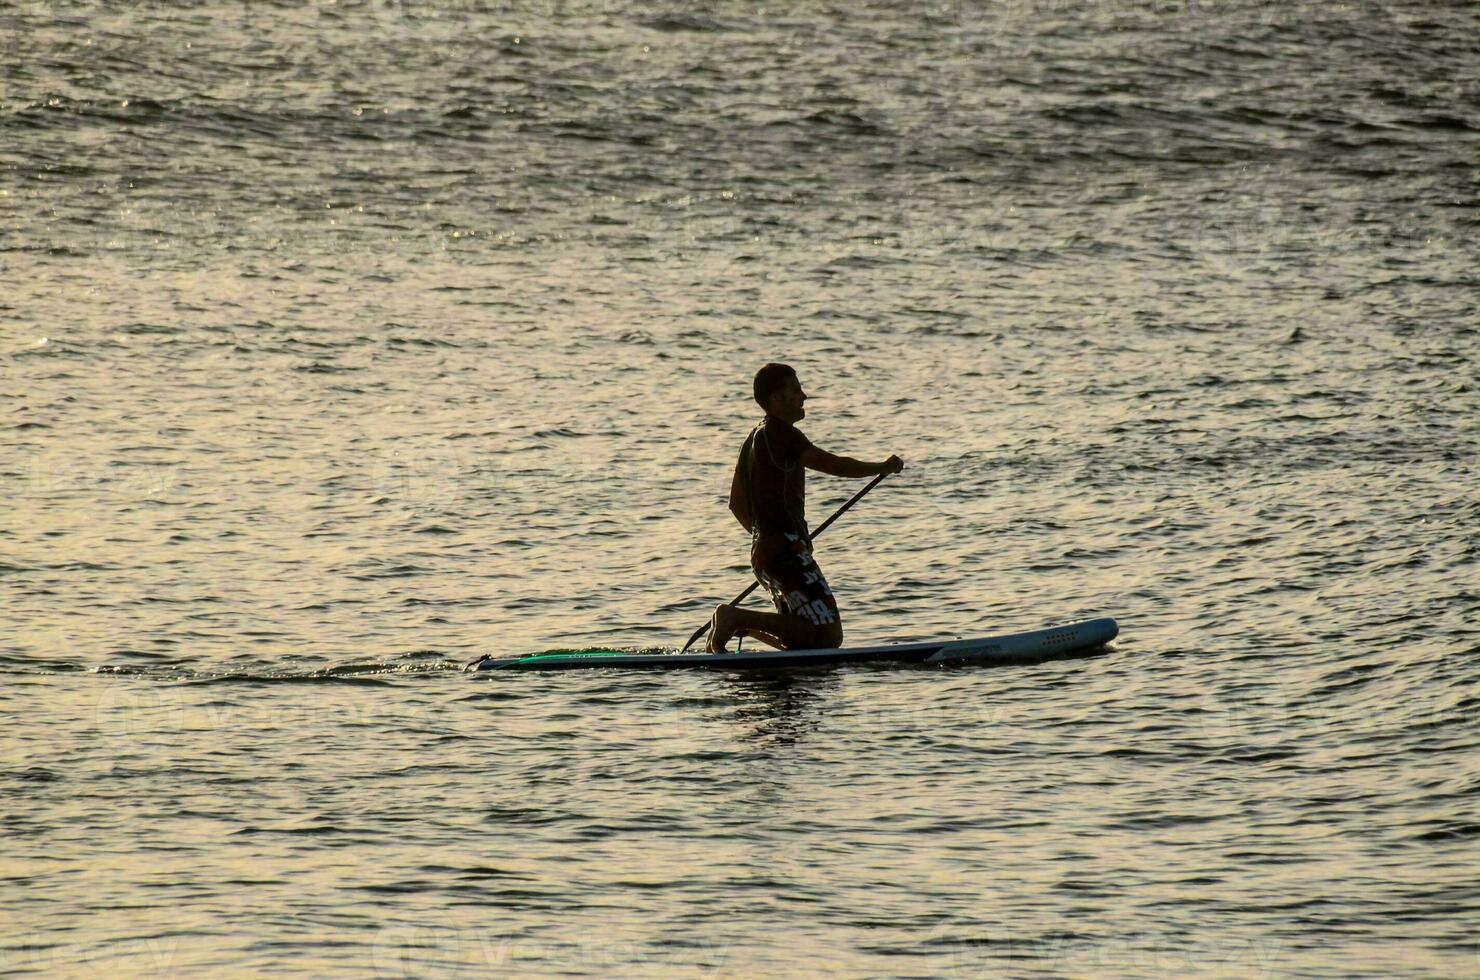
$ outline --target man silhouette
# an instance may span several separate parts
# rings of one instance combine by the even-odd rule
[[[812,555],[811,540],[805,517],[805,470],[812,469],[834,476],[857,478],[902,471],[904,462],[895,454],[877,464],[831,454],[813,445],[794,425],[805,417],[806,395],[793,368],[769,362],[756,373],[752,394],[767,416],[744,440],[732,479],[729,506],[740,524],[752,533],[751,563],[759,582],[770,591],[777,613],[746,610],[725,603],[717,606],[712,617],[708,649],[720,653],[734,635],[751,636],[779,649],[822,649],[842,646],[842,628],[836,600]]]

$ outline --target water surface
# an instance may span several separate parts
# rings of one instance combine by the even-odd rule
[[[1480,19],[1472,5],[1434,2],[908,4],[854,5],[568,3],[18,4],[0,11],[0,479],[9,505],[0,515],[0,782],[6,802],[0,964],[20,974],[638,974],[1459,976],[1480,972],[1475,938],[1477,506],[1475,493]],[[997,669],[845,669],[765,675],[620,673],[468,676],[455,668],[475,656],[572,648],[673,649],[746,579],[745,537],[723,507],[736,446],[756,417],[749,377],[771,358],[796,364],[813,399],[803,431],[833,452],[909,461],[818,542],[852,642],[983,634],[1113,614],[1124,633],[1105,656]],[[808,504],[818,521],[858,485],[817,477]]]

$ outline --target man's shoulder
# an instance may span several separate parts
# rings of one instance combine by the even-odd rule
[[[775,419],[767,419],[766,424],[767,439],[772,441],[785,456],[793,459],[812,446],[810,440],[793,423]]]

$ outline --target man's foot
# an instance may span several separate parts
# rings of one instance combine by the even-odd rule
[[[733,606],[722,604],[716,607],[711,622],[707,650],[712,653],[724,653],[726,645],[733,636],[736,630],[735,618],[736,610]]]

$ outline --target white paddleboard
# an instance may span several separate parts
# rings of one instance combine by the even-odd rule
[[[1014,662],[1045,660],[1091,650],[1111,642],[1120,632],[1114,618],[1101,618],[1039,630],[971,639],[833,649],[780,651],[766,649],[736,653],[639,654],[600,650],[554,652],[507,658],[488,657],[469,665],[469,670],[559,670],[600,668],[653,669],[703,668],[724,670],[816,666],[853,663],[890,662],[925,664]]]

